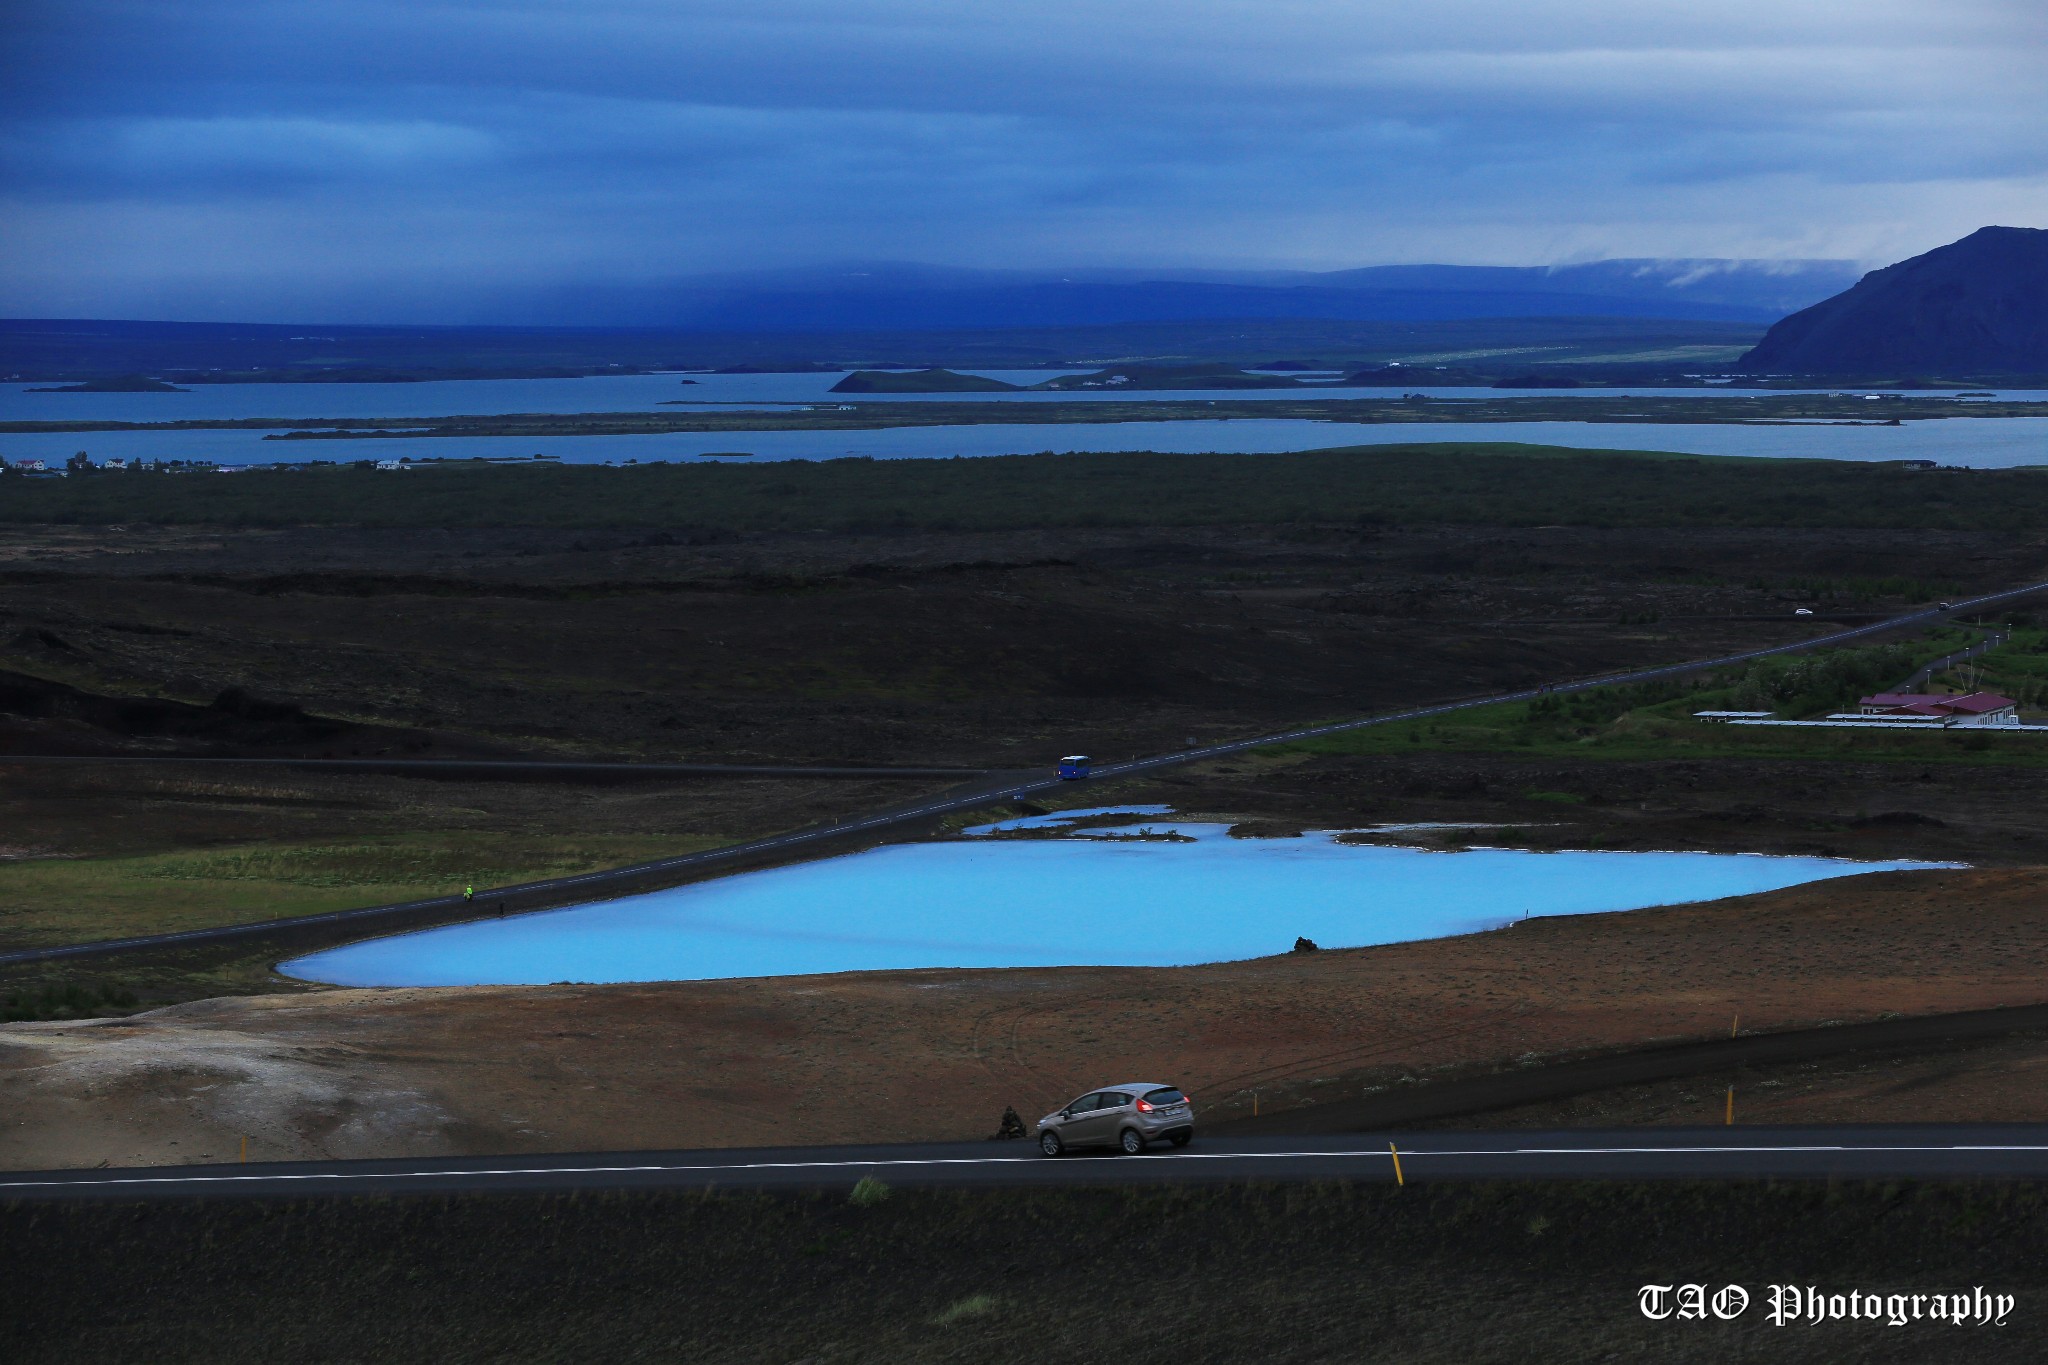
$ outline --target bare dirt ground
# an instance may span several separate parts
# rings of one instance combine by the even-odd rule
[[[1168,804],[1183,812],[1229,813],[1244,821],[1241,835],[1431,822],[1472,827],[1398,832],[1387,841],[1450,847],[1470,843],[1543,849],[1686,849],[1878,859],[1904,858],[2008,865],[2048,863],[2048,830],[2039,817],[2048,806],[2048,770],[2032,767],[1835,759],[1747,758],[1576,761],[1501,753],[1428,753],[1251,758],[1194,766],[1087,796],[1092,806],[1109,800]]]
[[[117,1021],[12,1025],[0,1031],[0,1163],[17,1168],[232,1160],[246,1135],[252,1159],[967,1138],[992,1131],[1005,1103],[1031,1118],[1092,1085],[1137,1075],[1181,1082],[1214,1118],[1307,1103],[1595,1049],[1725,1033],[1737,1016],[1747,1030],[2041,1002],[2048,949],[2048,871],[2006,870],[1879,874],[1691,907],[1540,920],[1476,936],[1177,969],[950,970],[600,987],[337,991],[202,1001]],[[2018,1064],[1949,1083],[1932,1074],[1911,1101],[1922,1118],[2048,1117],[2048,1070]],[[1804,1119],[1869,1112],[1852,1086],[1806,1100]]]
[[[1031,767],[1078,748],[1110,759],[1368,710],[1799,639],[1821,628],[1792,607],[1851,616],[2044,576],[2038,536],[1913,531],[1660,531],[1355,526],[776,537],[598,533],[0,527],[0,750],[15,752],[498,755]],[[1183,1080],[1216,1117],[1513,1064],[1517,1059],[1714,1033],[1735,1013],[1763,1028],[2037,1001],[2048,920],[2047,776],[2032,769],[1747,759],[1645,762],[1422,753],[1216,764],[1110,793],[1285,829],[1458,819],[1500,825],[1487,840],[1536,847],[1678,848],[1968,860],[1984,871],[1860,879],[1694,909],[1545,921],[1481,937],[1172,970],[947,971],[638,986],[427,991],[308,991],[267,973],[268,958],[168,965],[128,980],[120,963],[20,974],[3,985],[106,980],[177,1007],[104,1023],[51,1022],[0,1029],[0,1165],[227,1160],[248,1136],[252,1158],[957,1137],[990,1131],[1006,1103],[1031,1117],[1110,1074]],[[479,857],[527,842],[601,843],[732,839],[884,802],[899,786],[716,782],[604,788],[291,773],[222,780],[174,772],[15,770],[0,798],[10,866],[105,871],[46,878],[19,942],[106,938],[119,885],[123,933],[153,928],[119,860],[272,845],[346,848],[355,863],[420,864],[456,886]],[[2012,1082],[1922,1086],[1916,1105],[2032,1113],[2024,1067]],[[1810,1101],[1857,1113],[1848,1086]],[[322,881],[322,895],[396,898]]]
[[[1720,1124],[1728,1120],[1728,1091],[1735,1091],[1734,1118],[1738,1124],[1918,1123],[1951,1122],[1962,1116],[1974,1122],[2039,1122],[2048,1116],[2048,1035],[2033,1031],[1987,1042],[1929,1048],[1859,1050],[1836,1059],[1787,1065],[1747,1067],[1580,1095],[1557,1101],[1490,1110],[1482,1115],[1419,1125],[1424,1127],[1553,1128],[1592,1126]]]

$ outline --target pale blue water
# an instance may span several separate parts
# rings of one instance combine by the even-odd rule
[[[194,384],[187,392],[163,394],[74,394],[29,392],[46,384],[0,383],[0,421],[43,420],[138,422],[251,418],[340,418],[653,411],[670,402],[764,405],[824,402],[963,402],[1128,401],[1133,398],[1262,400],[1300,398],[1299,390],[1192,391],[1137,393],[1095,390],[1040,394],[837,395],[829,392],[842,372],[729,375],[671,373],[546,379],[493,379],[360,384]],[[1689,389],[1505,390],[1425,386],[1419,381],[1412,390],[1316,384],[1317,397],[1387,399],[1406,390],[1441,398],[1676,396],[1683,397],[1750,396],[1801,390]],[[1025,386],[1099,367],[969,371]],[[2014,400],[2048,398],[2048,392],[1992,391]]]
[[[1490,929],[1523,917],[1622,910],[1765,891],[1826,878],[1934,864],[1680,853],[1457,851],[1338,844],[1326,831],[1291,839],[1232,840],[1221,825],[1159,824],[1194,836],[1194,843],[979,839],[887,847],[586,906],[392,936],[302,957],[279,967],[290,976],[359,987],[677,980],[888,969],[1081,965],[1176,965],[1286,952],[1300,934],[1331,948],[1403,941]]]
[[[333,418],[657,411],[670,400],[749,405],[854,401],[860,396],[830,395],[842,372],[733,375],[667,373],[569,378],[460,380],[357,384],[194,384],[184,393],[124,394],[33,393],[45,384],[0,384],[0,420],[164,421],[251,418]],[[1010,383],[1031,384],[1081,370],[975,370]],[[968,400],[992,395],[943,395]]]
[[[1067,809],[1044,815],[1019,817],[966,829],[961,832],[968,836],[984,835],[992,832],[1039,828],[1063,828],[1082,818],[1108,815],[1129,816],[1153,816],[1171,814],[1173,806],[1161,804],[1137,804],[1121,806]]]
[[[1195,420],[1074,424],[991,424],[850,431],[752,431],[609,436],[404,438],[265,442],[260,432],[228,430],[0,434],[0,458],[58,460],[83,449],[95,459],[201,460],[232,465],[321,460],[554,456],[566,463],[692,461],[712,452],[750,451],[758,461],[832,459],[856,456],[884,459],[1084,452],[1275,453],[1342,446],[1445,442],[1524,442],[1590,449],[1650,450],[1709,455],[1875,461],[1925,458],[1946,465],[1999,468],[2048,463],[2048,417],[1936,419],[1889,426],[1679,424],[1550,422],[1341,423],[1294,419]]]
[[[260,430],[0,434],[0,458],[59,460],[82,448],[95,457],[206,461],[237,466],[292,461],[550,455],[572,463],[695,460],[711,452],[748,451],[760,460],[977,456],[1057,452],[1154,450],[1169,453],[1278,453],[1338,445],[1480,440],[1533,442],[1596,449],[1654,449],[1688,453],[1867,460],[1922,458],[1981,468],[2048,461],[2048,418],[1927,420],[1904,427],[1736,427],[1713,425],[1530,423],[1352,424],[1290,419],[1102,423],[1082,425],[997,424],[852,432],[744,432],[623,436],[495,437],[294,442],[264,441]],[[832,395],[839,372],[747,375],[667,374],[366,384],[199,385],[175,394],[30,394],[31,384],[0,384],[0,420],[161,421],[256,417],[322,419],[379,417],[654,411],[671,402],[764,408],[794,403],[1126,401],[1147,398],[1178,401],[1284,399],[1301,395],[1288,389],[1138,394],[1096,390],[1049,394]],[[1505,390],[1417,387],[1438,398],[1676,396],[1738,396],[1768,391],[1725,389]],[[975,370],[1009,382],[1031,383],[1078,370]],[[1386,399],[1393,390],[1318,386],[1320,396]],[[2048,398],[2048,393],[2010,391],[2005,398]],[[1882,400],[1870,404],[1874,419],[1886,413]]]

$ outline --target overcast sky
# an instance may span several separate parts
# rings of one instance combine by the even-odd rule
[[[499,320],[499,303],[550,286],[666,279],[714,271],[866,259],[982,266],[1351,266],[1391,262],[1538,264],[1612,256],[1850,257],[1877,263],[1916,253],[1989,223],[2048,227],[2048,0],[895,0],[0,0],[0,314],[308,320]]]

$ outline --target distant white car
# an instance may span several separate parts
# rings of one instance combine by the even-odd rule
[[[1795,609],[1794,616],[1810,616],[1814,615],[1813,609],[1802,607]]]

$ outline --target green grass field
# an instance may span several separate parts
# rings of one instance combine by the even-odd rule
[[[369,836],[340,842],[255,844],[137,857],[22,860],[0,863],[0,945],[30,947],[212,927],[445,895],[472,884],[482,893],[486,888],[585,872],[715,847],[720,841],[701,837],[604,837],[577,835],[552,839],[522,835],[432,832],[411,836]]]
[[[1931,632],[1909,644],[1877,650],[1839,650],[1767,661],[1737,676],[1709,675],[1679,683],[1597,689],[1584,693],[1476,708],[1424,720],[1393,723],[1270,747],[1265,754],[1371,755],[1438,751],[1508,753],[1537,757],[1620,760],[1747,758],[1896,761],[2039,766],[2048,763],[2048,736],[1994,734],[1964,729],[1933,732],[1814,730],[1738,727],[1693,720],[1693,712],[1724,709],[1773,709],[1785,718],[1807,718],[1852,706],[1857,694],[1886,687],[1908,672],[1967,643],[1971,633],[1955,629]],[[2048,635],[2022,629],[2008,647],[1980,657],[1985,684],[2038,667],[2048,679]]]
[[[2048,630],[2025,629],[2013,631],[2007,645],[1977,658],[1932,680],[1934,685],[1962,690],[1986,690],[2013,698],[2026,707],[2037,707],[2048,701]]]

